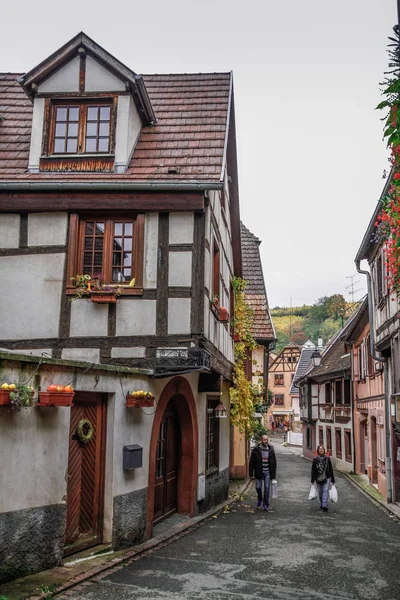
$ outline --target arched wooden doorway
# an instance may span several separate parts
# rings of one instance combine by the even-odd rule
[[[150,443],[149,462],[148,497],[148,505],[146,535],[151,537],[154,521],[176,512],[193,516],[196,504],[198,452],[198,426],[195,400],[189,383],[184,377],[176,377],[168,382],[160,396],[154,418]],[[160,466],[160,450],[164,456],[165,464]],[[168,442],[172,449],[169,455],[167,448]]]

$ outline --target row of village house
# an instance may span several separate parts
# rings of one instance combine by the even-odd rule
[[[312,459],[319,444],[324,445],[337,468],[368,477],[369,484],[374,486],[389,503],[400,503],[400,356],[399,351],[400,313],[397,295],[389,293],[385,263],[385,244],[376,240],[377,218],[382,209],[382,201],[387,192],[388,182],[377,205],[355,260],[358,271],[367,277],[368,294],[334,337],[322,349],[322,340],[315,346],[309,341],[301,347],[291,343],[272,359],[268,383],[274,400],[267,416],[267,426],[284,421],[289,426],[288,443],[303,445],[303,455]],[[367,268],[361,268],[361,261],[368,261]]]
[[[115,549],[134,544],[152,535],[154,525],[176,512],[191,516],[227,499],[229,476],[245,477],[249,445],[229,423],[229,396],[234,358],[232,278],[239,275],[248,280],[247,298],[254,311],[254,335],[259,343],[253,354],[260,385],[266,384],[268,352],[275,338],[269,314],[257,240],[240,222],[232,73],[139,76],[82,32],[27,73],[0,75],[0,269],[3,287],[0,305],[0,383],[17,382],[33,386],[34,406],[17,411],[6,404],[0,407],[0,447],[2,460],[0,488],[0,580],[6,580],[58,565],[65,555],[102,543],[110,543]],[[73,406],[53,406],[54,402],[71,402],[45,392],[50,384],[74,387]],[[80,275],[96,276],[97,286],[79,294],[72,278]],[[10,392],[2,389],[0,403],[10,402]]]
[[[345,471],[367,476],[369,483],[377,488],[388,503],[400,503],[400,359],[399,350],[400,316],[398,298],[388,290],[385,262],[385,243],[376,237],[377,217],[382,209],[382,201],[388,190],[389,180],[384,188],[355,259],[357,270],[367,277],[368,294],[349,318],[342,329],[328,343],[320,359],[317,355],[318,366],[311,365],[296,377],[294,382],[299,392],[301,419],[303,423],[303,454],[311,458],[317,444],[323,444],[331,454],[337,467]],[[363,266],[361,261],[367,261],[367,266]]]

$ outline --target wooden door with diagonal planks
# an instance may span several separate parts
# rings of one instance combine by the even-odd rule
[[[67,505],[66,533],[65,538],[65,555],[102,542],[102,520],[103,516],[105,447],[106,403],[101,394],[85,393],[76,393],[71,411],[68,466]],[[94,432],[90,440],[84,444],[79,439],[76,432],[79,422],[83,419],[88,419],[93,427]]]

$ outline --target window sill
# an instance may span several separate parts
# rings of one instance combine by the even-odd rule
[[[219,473],[219,468],[217,467],[213,467],[206,471],[206,477],[210,477]]]
[[[125,296],[129,297],[130,296],[142,296],[143,294],[143,288],[131,288],[127,289],[121,289],[121,293],[120,294],[117,298],[121,298]],[[68,288],[66,291],[66,295],[69,296],[75,296],[77,292],[76,288]],[[83,299],[90,299],[90,293],[87,294],[82,296]]]

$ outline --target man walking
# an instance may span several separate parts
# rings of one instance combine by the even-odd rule
[[[275,452],[273,448],[269,443],[268,436],[264,434],[261,439],[261,444],[253,448],[250,459],[249,468],[249,474],[250,478],[255,478],[255,483],[258,496],[258,501],[257,506],[260,507],[263,502],[264,511],[268,511],[269,505],[270,486],[271,480],[276,479],[276,471],[277,465]],[[261,490],[264,483],[264,491]]]

